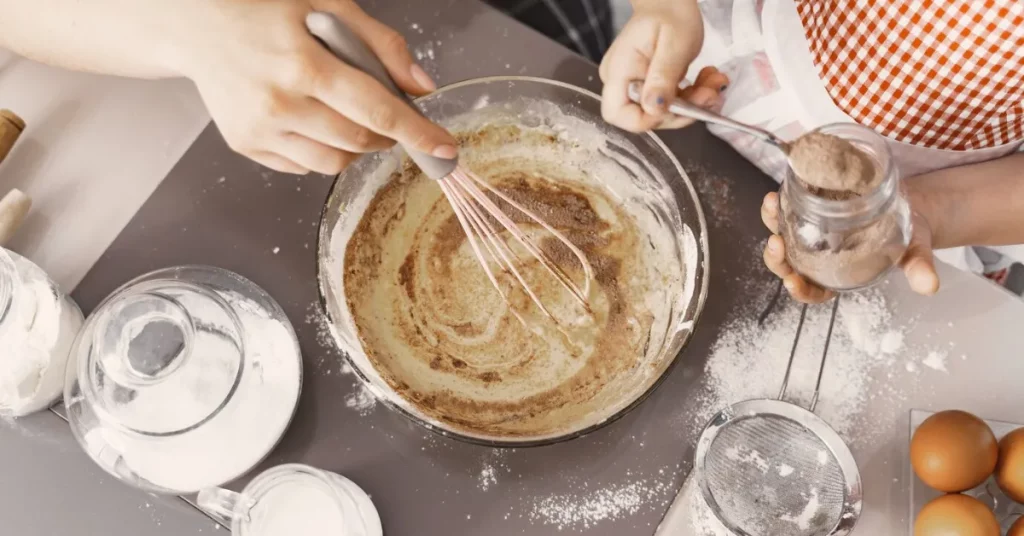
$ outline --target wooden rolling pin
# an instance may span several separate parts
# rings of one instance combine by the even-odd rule
[[[19,190],[13,189],[0,199],[0,246],[5,245],[19,228],[31,208],[31,199],[25,194]],[[26,124],[20,117],[8,110],[0,110],[0,164],[4,160],[25,128]]]

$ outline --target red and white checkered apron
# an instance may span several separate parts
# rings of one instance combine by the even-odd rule
[[[918,146],[959,151],[987,148],[1024,140],[1024,0],[801,0],[797,6],[820,77],[835,104],[856,121],[898,141]]]

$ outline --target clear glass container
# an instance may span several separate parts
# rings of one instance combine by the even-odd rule
[[[218,488],[210,488],[198,493],[198,506],[229,528],[234,536],[381,536],[383,532],[379,515],[368,495],[352,481],[334,473],[299,464],[288,464],[275,467],[257,476],[240,493]]]
[[[787,260],[794,270],[822,287],[839,291],[855,290],[867,287],[881,280],[900,260],[908,247],[912,232],[910,207],[901,187],[899,174],[884,138],[867,128],[853,124],[833,124],[821,127],[818,132],[840,137],[853,144],[866,154],[882,178],[875,190],[862,196],[842,195],[823,195],[799,181],[790,169],[780,191],[780,231],[785,243]]]
[[[149,491],[183,494],[222,484],[243,475],[262,460],[277,444],[294,415],[301,387],[301,354],[292,326],[278,304],[255,284],[235,274],[213,267],[187,266],[156,271],[133,280],[104,300],[87,320],[72,350],[78,366],[68,367],[65,389],[65,403],[73,432],[91,458],[112,475],[132,485]]]
[[[50,407],[61,396],[65,369],[73,342],[83,323],[83,316],[78,306],[38,266],[15,253],[0,248],[0,359],[0,415],[19,417]]]
[[[709,267],[707,226],[695,188],[675,156],[658,137],[650,133],[630,134],[607,124],[601,117],[601,98],[589,91],[556,81],[525,77],[490,77],[452,84],[416,101],[424,115],[455,132],[471,130],[487,125],[514,123],[518,127],[550,130],[553,134],[573,137],[592,154],[585,171],[600,181],[608,179],[599,171],[608,167],[625,170],[628,184],[606,182],[603,186],[624,204],[642,206],[669,229],[660,250],[667,253],[664,270],[682,272],[681,282],[665,284],[664,291],[651,298],[653,307],[670,310],[655,329],[635,369],[609,380],[607,389],[584,401],[566,408],[556,431],[500,433],[471,430],[435,416],[391,386],[368,357],[348,306],[344,277],[347,246],[369,203],[395,170],[401,167],[404,154],[400,147],[364,156],[352,164],[336,179],[323,210],[318,241],[318,274],[321,297],[333,336],[369,390],[386,405],[427,428],[462,440],[494,446],[523,446],[553,443],[578,437],[616,420],[641,403],[660,383],[691,336],[707,297]],[[421,374],[440,385],[449,380],[429,367],[421,367]],[[477,396],[461,384],[448,390],[459,396]],[[473,156],[464,148],[464,164]]]

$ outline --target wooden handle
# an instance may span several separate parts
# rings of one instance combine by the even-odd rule
[[[25,194],[19,190],[15,189],[7,193],[0,201],[0,246],[4,246],[11,239],[22,223],[27,215],[31,207],[31,199]]]
[[[19,190],[13,189],[0,199],[0,246],[4,246],[12,237],[25,219],[31,207],[31,199],[25,194]],[[13,112],[9,110],[0,110],[0,163],[4,160],[26,127],[26,122]]]
[[[9,110],[0,110],[0,163],[4,160],[27,125],[19,116]]]

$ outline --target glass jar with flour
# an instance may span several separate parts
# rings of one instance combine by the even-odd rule
[[[349,536],[381,536],[383,532],[379,515],[367,494],[353,482],[337,474],[298,464],[289,464],[275,467],[257,476],[239,493],[217,488],[204,489],[198,496],[198,505],[225,526],[230,527],[234,536],[324,536],[328,535]]]
[[[83,322],[83,315],[73,300],[59,289],[40,267],[15,253],[0,248],[0,415],[19,417],[47,408],[61,396],[65,369],[73,342]]]
[[[787,260],[794,270],[820,286],[838,291],[855,290],[869,286],[883,278],[900,260],[908,247],[912,231],[910,207],[900,187],[900,178],[888,146],[883,138],[869,129],[853,124],[835,124],[822,127],[813,133],[828,141],[837,138],[849,142],[858,173],[852,177],[859,180],[844,182],[857,188],[827,189],[812,185],[827,184],[829,177],[803,177],[790,170],[780,192],[780,231],[785,243]],[[803,158],[805,172],[831,173],[850,178],[850,169],[829,170],[835,164],[825,159],[815,163],[812,154],[810,159]]]
[[[134,486],[153,492],[184,494],[220,485],[246,474],[275,447],[293,417],[299,397],[302,374],[300,350],[292,326],[278,304],[254,283],[225,270],[199,266],[159,270],[126,284],[101,303],[86,322],[71,352],[77,364],[67,370],[65,401],[72,430],[91,458],[109,473]]]

